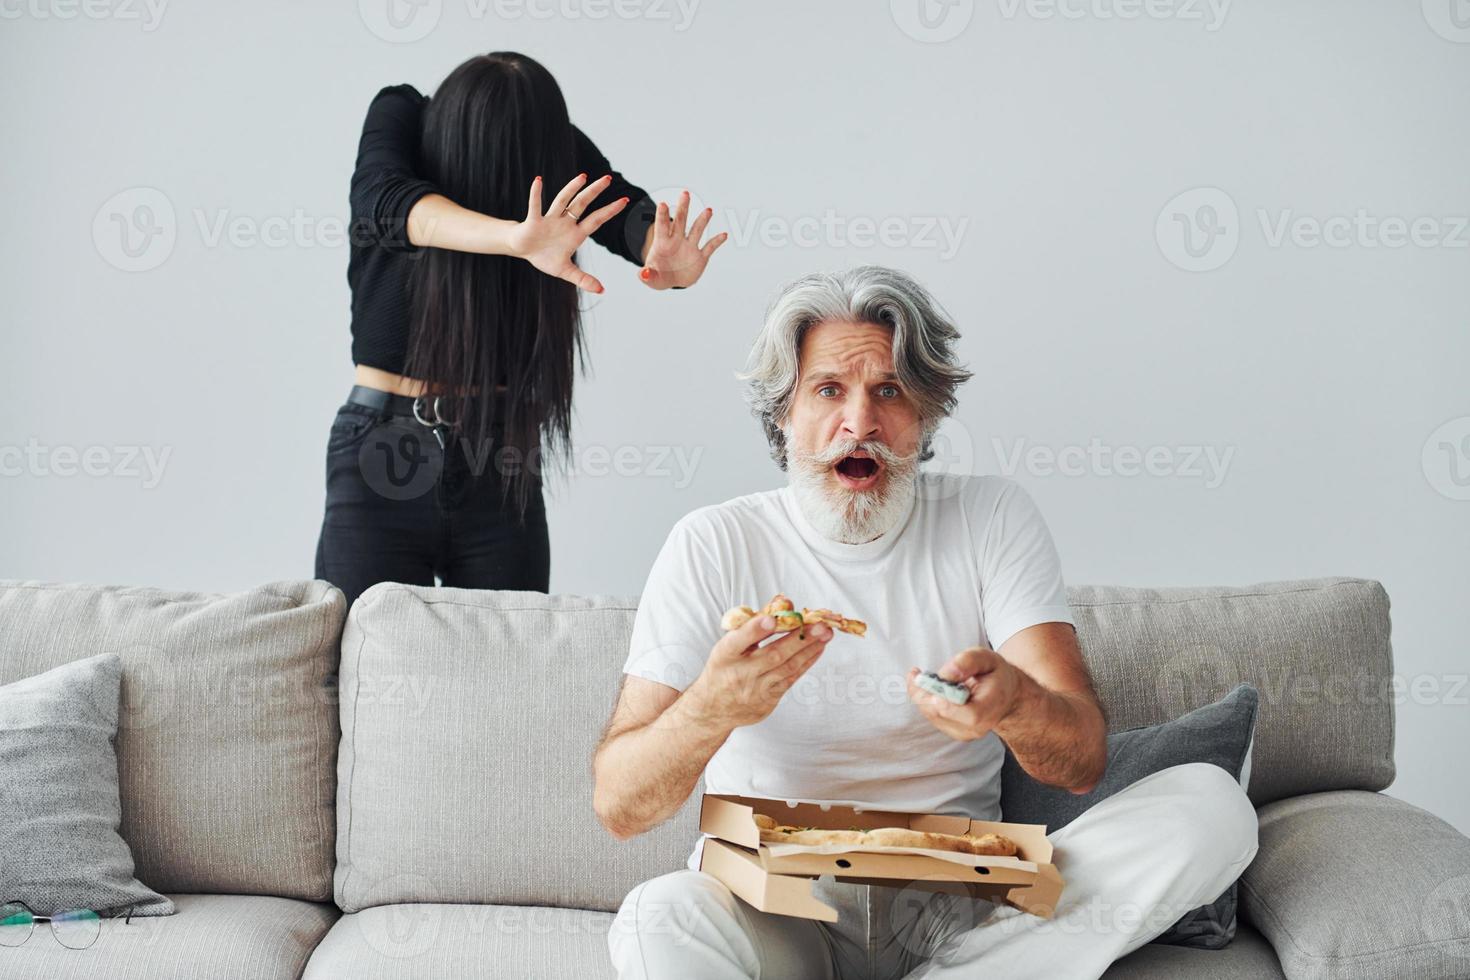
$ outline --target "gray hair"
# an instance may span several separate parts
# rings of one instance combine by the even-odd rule
[[[809,274],[785,286],[768,308],[765,321],[750,354],[746,370],[736,376],[746,383],[746,400],[765,430],[773,458],[783,471],[788,465],[783,425],[790,409],[799,376],[799,352],[806,332],[814,325],[829,321],[869,323],[891,328],[895,375],[918,408],[923,432],[919,461],[933,458],[932,439],[940,421],[951,414],[956,405],[955,389],[973,375],[956,363],[953,347],[960,334],[939,305],[919,283],[900,271],[880,266],[863,266],[840,272]]]

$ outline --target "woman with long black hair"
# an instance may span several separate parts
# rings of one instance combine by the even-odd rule
[[[603,293],[603,284],[575,264],[575,252],[588,238],[637,265],[642,283],[656,290],[692,286],[726,234],[700,244],[712,212],[706,208],[687,229],[688,192],[671,208],[624,179],[570,120],[561,91],[549,71],[525,54],[498,52],[472,58],[453,71],[429,100],[407,85],[384,88],[368,107],[351,186],[352,241],[349,264],[355,385],[334,421],[328,443],[326,507],[316,553],[316,576],[341,587],[350,601],[380,581],[473,588],[548,591],[549,545],[540,478],[544,463],[569,451],[573,381],[583,357],[578,290]]]

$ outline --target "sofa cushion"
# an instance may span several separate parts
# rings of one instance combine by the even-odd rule
[[[1287,976],[1293,980],[1367,980],[1386,976],[1451,980],[1470,976],[1470,840],[1434,815],[1394,798],[1368,792],[1344,791],[1309,795],[1268,805],[1259,811],[1259,850],[1241,880],[1242,911],[1274,945]]]
[[[133,858],[127,843],[119,836],[120,808],[114,740],[117,728],[122,663],[116,654],[97,654],[0,687],[0,881],[0,902],[21,901],[34,913],[49,916],[63,910],[83,908],[103,913],[131,908],[137,915],[167,915],[175,910],[172,903],[135,879]]]
[[[48,930],[39,926],[25,945],[0,950],[0,974],[7,980],[275,980],[298,980],[311,952],[341,913],[333,906],[265,896],[178,894],[170,896],[178,910],[175,915],[157,918],[104,918],[96,943],[84,950],[71,950],[54,941]]]
[[[549,907],[499,906],[459,904],[415,904],[376,907],[343,916],[330,930],[309,961],[303,980],[442,980],[449,977],[458,980],[614,980],[606,936],[615,918],[611,913]]]
[[[1103,976],[1103,980],[1280,980],[1284,977],[1275,952],[1263,936],[1249,925],[1242,921],[1230,946],[1220,950],[1206,950],[1173,945],[1148,944],[1114,962]]]
[[[378,907],[343,916],[325,936],[309,961],[303,980],[336,980],[347,977],[365,980],[439,980],[448,976],[464,980],[614,980],[606,937],[616,918],[611,913],[540,907],[418,904]],[[1283,977],[1271,945],[1249,925],[1242,924],[1228,949],[1214,951],[1149,944],[1113,963],[1103,980],[1279,980]]]
[[[630,600],[420,587],[385,583],[371,587],[353,604],[344,633],[340,683],[342,739],[338,759],[337,903],[346,911],[405,902],[544,904],[613,911],[638,881],[683,867],[697,831],[699,788],[675,818],[649,833],[620,844],[598,823],[592,805],[591,756],[616,699],[635,606]]]
[[[104,652],[118,653],[122,663],[122,700],[116,744],[122,814],[121,833],[132,849],[138,878],[159,891],[258,893],[313,900],[330,899],[333,844],[333,775],[337,730],[333,676],[345,603],[339,590],[323,582],[280,582],[229,595],[132,588],[3,581],[0,590],[0,683],[42,672],[63,663]]]
[[[1202,704],[1211,703],[1243,681],[1257,688],[1261,698],[1249,794],[1256,806],[1297,794],[1339,789],[1382,790],[1393,781],[1393,700],[1388,598],[1379,583],[1346,577],[1234,587],[1168,588],[1078,587],[1068,592],[1081,646],[1113,731],[1164,722]]]
[[[1049,833],[1061,828],[1098,803],[1157,771],[1193,762],[1205,762],[1218,766],[1248,788],[1252,738],[1258,706],[1258,693],[1248,685],[1240,685],[1219,701],[1199,708],[1165,724],[1125,730],[1108,735],[1108,764],[1104,776],[1088,794],[1075,794],[1063,788],[1040,783],[1024,771],[1008,748],[1003,765],[1001,802],[1004,821],[1046,824]],[[1234,882],[1214,901],[1189,912],[1152,942],[1218,949],[1229,944],[1236,930],[1237,887]]]

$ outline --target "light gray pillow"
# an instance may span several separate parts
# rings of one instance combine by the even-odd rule
[[[117,731],[121,675],[121,658],[109,653],[65,664],[43,673],[0,687],[0,831],[0,902],[23,900],[40,916],[75,907],[113,914],[134,905],[134,915],[165,915],[174,913],[174,903],[135,880],[132,852],[118,833],[121,817],[117,764],[113,742]]]
[[[1266,805],[1259,812],[1259,852],[1240,880],[1243,912],[1277,951],[1283,975],[1291,980],[1380,980],[1387,977],[1444,980],[1470,978],[1470,840],[1445,821],[1415,806],[1381,793],[1348,790],[1306,794]],[[1447,772],[1459,763],[1445,758]]]
[[[1001,802],[1004,821],[1046,824],[1049,833],[1067,824],[1095,804],[1155,772],[1185,763],[1206,762],[1221,767],[1247,789],[1259,699],[1256,688],[1242,683],[1219,700],[1167,723],[1124,730],[1108,735],[1108,767],[1101,781],[1089,793],[1078,795],[1064,789],[1040,783],[1023,770],[1008,749],[1003,765]],[[1228,945],[1236,933],[1237,882],[1233,882],[1215,901],[1190,911],[1152,942],[1217,950]]]

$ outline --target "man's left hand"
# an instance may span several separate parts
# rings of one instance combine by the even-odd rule
[[[990,733],[1016,706],[1022,694],[1022,673],[998,653],[987,648],[973,647],[960,652],[936,672],[942,679],[965,686],[970,692],[970,699],[964,705],[958,705],[928,692],[914,684],[921,671],[916,667],[910,669],[907,686],[909,698],[940,731],[957,740],[964,741],[979,739]]]

